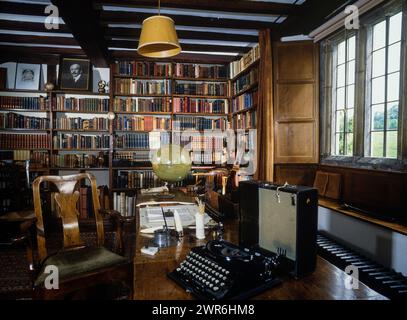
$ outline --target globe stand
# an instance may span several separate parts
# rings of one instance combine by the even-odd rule
[[[168,184],[169,183],[165,182],[165,188],[166,186],[169,190],[170,191],[165,191],[161,193],[156,194],[154,197],[160,200],[164,200],[173,199],[175,198],[175,194],[170,193],[170,192],[173,188],[173,186],[168,187]]]

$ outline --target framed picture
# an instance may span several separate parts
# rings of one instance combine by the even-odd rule
[[[15,85],[15,89],[28,90],[39,90],[40,79],[41,65],[39,64],[33,64],[17,63]]]
[[[63,58],[60,67],[60,77],[59,75],[60,83],[60,89],[62,90],[66,89],[73,90],[89,90],[90,78],[90,60],[84,59],[67,58]]]

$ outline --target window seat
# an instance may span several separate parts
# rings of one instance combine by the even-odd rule
[[[326,208],[345,215],[382,227],[402,234],[407,236],[407,225],[403,224],[385,221],[359,213],[358,212],[342,208],[340,203],[337,201],[324,198],[319,198],[319,206]]]

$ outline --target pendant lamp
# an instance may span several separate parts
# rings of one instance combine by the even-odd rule
[[[140,55],[153,58],[165,58],[175,56],[181,52],[181,46],[179,44],[174,22],[170,17],[160,15],[160,0],[158,1],[158,15],[147,18],[143,21],[141,33],[139,41],[139,45],[137,50]]]

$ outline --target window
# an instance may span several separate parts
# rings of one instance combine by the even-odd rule
[[[401,171],[407,171],[407,91],[403,90],[407,85],[407,25],[404,25],[407,20],[407,5],[402,0],[391,0],[376,9],[364,14],[360,19],[360,28],[356,30],[342,30],[321,42],[321,88],[320,92],[322,105],[321,112],[321,162],[327,164]]]
[[[353,128],[354,118],[355,96],[355,72],[356,50],[355,46],[356,42],[356,36],[351,36],[338,43],[335,48],[334,62],[335,66],[334,71],[334,90],[333,94],[335,98],[334,101],[333,123],[335,127],[334,134],[334,145],[333,149],[335,155],[340,155],[353,156]]]
[[[368,122],[370,134],[370,149],[369,156],[376,158],[397,158],[398,144],[398,129],[400,90],[400,73],[401,51],[402,27],[402,13],[400,12],[374,25],[372,35],[371,72],[370,118]]]

